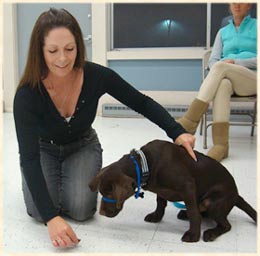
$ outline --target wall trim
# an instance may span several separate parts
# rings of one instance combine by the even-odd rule
[[[92,3],[92,61],[101,65],[106,66],[107,66],[107,44],[108,40],[107,21],[107,4],[105,3]]]

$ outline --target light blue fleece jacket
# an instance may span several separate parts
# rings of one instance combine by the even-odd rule
[[[215,40],[213,47],[211,56],[209,60],[209,67],[211,68],[214,63],[220,60],[229,59],[233,59],[236,64],[252,69],[256,69],[257,65],[257,42],[257,23],[256,19],[252,18],[248,14],[244,19],[240,25],[237,29],[234,24],[232,19],[230,20],[228,25],[220,29],[217,34]]]

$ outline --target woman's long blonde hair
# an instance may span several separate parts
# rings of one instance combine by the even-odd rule
[[[79,25],[77,21],[69,12],[64,9],[59,9],[51,8],[47,11],[42,13],[37,20],[35,24],[31,35],[29,48],[26,66],[24,72],[20,81],[17,89],[25,85],[29,85],[33,90],[37,85],[40,90],[41,81],[47,77],[49,71],[45,61],[43,53],[44,39],[48,35],[49,31],[55,28],[60,27],[64,27],[68,29],[73,35],[75,39],[77,48],[77,54],[74,65],[74,68],[83,68],[85,61],[85,48],[82,33]]]

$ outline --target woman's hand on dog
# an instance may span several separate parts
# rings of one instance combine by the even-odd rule
[[[49,235],[51,240],[54,247],[60,247],[64,248],[68,247],[72,247],[78,244],[80,240],[79,240],[69,224],[62,218],[60,216],[56,216],[49,221],[47,223]]]
[[[185,133],[178,136],[175,141],[176,144],[181,146],[185,148],[192,158],[196,161],[197,161],[196,155],[195,154],[193,150],[195,143],[195,136],[192,135],[188,133]]]

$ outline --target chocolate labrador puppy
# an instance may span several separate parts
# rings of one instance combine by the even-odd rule
[[[143,177],[146,181],[142,184],[142,170],[146,167],[142,155],[133,149],[130,154],[124,156],[118,161],[102,169],[92,180],[89,185],[92,191],[99,190],[103,196],[100,208],[100,214],[109,217],[114,217],[122,210],[125,200],[133,195],[140,196],[139,191],[141,185],[144,190],[148,190],[157,194],[157,205],[156,210],[145,217],[145,221],[150,222],[158,222],[162,219],[168,201],[174,202],[183,200],[186,206],[186,210],[179,211],[178,218],[183,219],[188,219],[190,223],[190,229],[183,234],[182,241],[189,242],[195,242],[200,239],[201,231],[201,216],[205,215],[216,222],[216,227],[206,230],[203,234],[203,241],[212,241],[222,234],[229,231],[231,227],[227,217],[232,208],[236,206],[245,212],[256,222],[257,220],[257,213],[239,194],[234,179],[225,167],[213,159],[195,151],[198,161],[196,162],[191,158],[184,148],[170,142],[159,140],[155,140],[140,148],[145,156],[149,170],[144,173]]]

